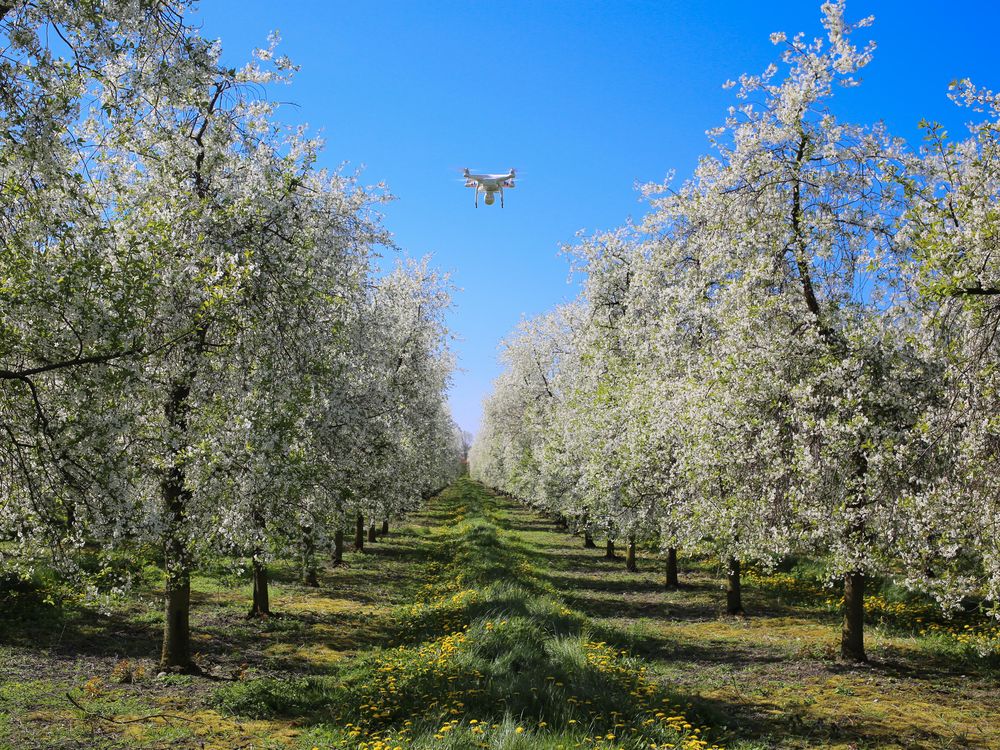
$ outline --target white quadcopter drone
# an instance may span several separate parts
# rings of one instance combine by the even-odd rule
[[[472,174],[467,167],[463,172],[466,181],[464,187],[475,188],[475,206],[478,207],[478,198],[480,191],[485,192],[485,205],[492,205],[495,201],[495,194],[499,192],[501,207],[504,207],[504,189],[514,188],[515,169],[511,168],[507,174]]]

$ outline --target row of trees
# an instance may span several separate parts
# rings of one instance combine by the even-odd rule
[[[843,657],[863,661],[863,604],[866,579],[885,575],[932,594],[948,609],[970,596],[1000,601],[1000,96],[960,80],[949,94],[976,117],[964,139],[955,140],[933,123],[921,149],[911,149],[883,129],[840,122],[829,107],[836,88],[853,86],[875,47],[851,41],[871,20],[845,22],[843,1],[822,5],[824,38],[773,34],[781,58],[761,75],[741,77],[725,125],[709,133],[714,153],[702,159],[692,179],[675,189],[669,183],[645,188],[652,207],[642,221],[583,241],[570,251],[584,279],[580,299],[525,323],[505,344],[505,371],[495,383],[470,460],[472,474],[485,482],[574,521],[588,536],[600,530],[610,541],[656,541],[668,562],[668,582],[676,582],[677,549],[718,556],[729,572],[728,610],[739,613],[741,565],[772,565],[790,553],[816,555],[844,585]]]
[[[105,555],[150,542],[162,550],[166,575],[163,668],[192,669],[189,630],[190,578],[200,556],[208,552],[249,558],[254,572],[254,613],[268,612],[266,561],[275,554],[299,554],[305,581],[315,583],[317,550],[343,551],[343,530],[400,515],[459,471],[463,441],[444,401],[452,367],[444,315],[450,304],[450,282],[421,262],[398,262],[394,270],[378,274],[379,249],[393,245],[376,212],[385,190],[362,188],[354,176],[317,167],[321,144],[301,130],[280,125],[267,90],[290,80],[295,66],[275,52],[276,38],[240,70],[222,64],[220,47],[185,24],[185,0],[13,0],[0,3],[0,572],[25,574],[41,562],[71,573],[83,546]]]

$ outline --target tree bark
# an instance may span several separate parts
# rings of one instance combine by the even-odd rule
[[[71,536],[76,527],[76,503],[71,496],[65,499],[66,507],[66,527]]]
[[[344,544],[344,532],[342,528],[338,527],[335,531],[334,536],[334,547],[333,562],[334,566],[340,566],[343,564]]]
[[[667,552],[665,583],[667,588],[675,589],[679,588],[679,584],[677,560],[677,549],[671,546]]]
[[[637,572],[636,551],[636,542],[634,538],[629,537],[626,556],[626,569],[631,572]]]
[[[356,519],[356,524],[354,546],[357,551],[364,551],[364,544],[365,528],[363,515],[359,512]]]
[[[193,496],[186,483],[184,444],[188,435],[191,390],[197,374],[198,361],[203,353],[208,333],[208,323],[202,322],[196,326],[193,347],[189,352],[190,360],[184,370],[170,382],[170,388],[164,407],[164,416],[169,429],[168,442],[163,452],[168,466],[161,476],[160,489],[166,524],[164,551],[164,563],[166,571],[164,630],[160,661],[160,669],[175,671],[198,672],[198,667],[191,661],[190,638],[190,575],[193,564],[187,538],[187,512]],[[204,199],[207,193],[202,167],[205,154],[203,138],[213,112],[223,92],[222,84],[217,84],[200,129],[193,131],[193,138],[198,147],[194,175],[198,197]]]
[[[191,661],[189,620],[190,604],[190,578],[188,570],[177,570],[171,573],[168,566],[165,596],[165,618],[160,661],[160,669],[175,671],[191,671],[193,665]]]
[[[606,542],[606,548],[605,557],[608,559],[615,559],[615,546],[614,541],[609,537]]]
[[[268,578],[266,565],[255,555],[252,561],[253,589],[253,599],[252,606],[247,616],[249,618],[270,616]]]
[[[172,450],[171,464],[162,475],[160,489],[166,525],[164,536],[164,564],[166,573],[165,596],[165,614],[160,663],[160,669],[175,671],[193,671],[194,666],[191,660],[189,615],[190,609],[190,574],[192,565],[185,532],[187,507],[190,500],[190,491],[185,485],[185,474],[179,450]],[[190,393],[190,380],[184,377],[172,386],[165,408],[165,415],[170,426],[182,435],[186,432],[188,401]]]
[[[311,526],[303,526],[302,531],[302,565],[301,576],[303,585],[314,587],[318,587],[319,583],[315,559],[315,545]]]
[[[375,542],[377,539],[377,534],[376,525],[374,521],[372,521],[369,526],[368,533],[368,542]]]
[[[387,518],[383,520],[381,532],[381,536],[387,536],[389,533],[389,519]]]
[[[584,548],[592,549],[598,547],[595,543],[592,535],[589,529],[584,529]]]
[[[848,661],[863,662],[867,661],[864,645],[864,597],[866,582],[865,574],[858,572],[851,572],[844,575],[844,617],[842,629],[841,648],[841,658]]]
[[[742,615],[744,611],[742,603],[741,584],[741,568],[739,560],[735,558],[731,558],[729,562],[727,598],[727,613],[730,615]]]

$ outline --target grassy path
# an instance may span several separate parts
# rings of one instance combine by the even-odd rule
[[[219,703],[229,712],[258,718],[295,717],[312,725],[307,741],[318,747],[396,748],[579,748],[705,748],[706,728],[693,725],[676,702],[647,675],[647,666],[617,649],[592,628],[584,616],[568,607],[540,571],[533,551],[514,527],[520,520],[512,509],[498,505],[484,489],[464,479],[443,494],[427,517],[445,522],[427,531],[432,540],[425,550],[431,574],[422,601],[396,610],[390,641],[397,645],[359,655],[332,675],[294,682],[275,679],[238,684],[219,691]]]
[[[348,567],[324,569],[319,590],[296,583],[293,564],[275,563],[272,601],[279,618],[247,622],[248,581],[221,568],[206,570],[195,582],[194,628],[202,665],[213,679],[154,675],[160,613],[154,583],[103,615],[73,604],[26,606],[0,614],[0,750],[34,748],[295,749],[490,748],[644,748],[835,748],[839,750],[977,747],[1000,749],[1000,682],[985,664],[939,648],[942,642],[875,627],[871,635],[872,667],[847,667],[831,658],[837,623],[828,608],[787,576],[755,580],[745,593],[749,619],[721,617],[722,592],[716,571],[701,566],[684,572],[684,589],[664,591],[658,564],[640,558],[640,573],[630,573],[536,515],[462,479],[389,537],[347,558]]]

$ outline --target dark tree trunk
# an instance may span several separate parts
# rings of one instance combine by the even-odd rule
[[[597,547],[595,543],[592,535],[589,529],[584,529],[584,548],[593,549]]]
[[[66,500],[66,524],[67,530],[71,533],[76,529],[76,504],[72,497],[68,497]]]
[[[316,567],[313,565],[306,568],[303,571],[302,581],[303,585],[311,587],[319,587],[318,572]]]
[[[160,669],[175,671],[194,671],[190,646],[190,575],[192,565],[186,539],[186,514],[191,492],[185,485],[185,474],[179,452],[174,450],[169,468],[162,474],[160,490],[166,524],[164,536],[164,564],[166,573],[165,596],[165,614],[160,663]],[[168,424],[182,435],[186,432],[188,401],[190,393],[190,380],[181,380],[174,384],[165,407],[165,414]]]
[[[626,569],[631,572],[637,572],[636,551],[636,543],[634,538],[629,537],[626,556]]]
[[[357,515],[355,533],[354,546],[357,551],[363,551],[364,545],[365,528],[363,515],[359,512]]]
[[[344,533],[343,529],[338,527],[335,531],[334,536],[334,547],[333,562],[334,566],[339,566],[343,564],[344,544]]]
[[[253,586],[253,601],[252,606],[247,616],[249,618],[270,616],[268,578],[266,565],[254,555],[252,562]]]
[[[311,526],[303,526],[302,531],[302,566],[301,575],[303,585],[314,587],[318,587],[319,583],[315,559],[315,544],[313,534],[313,530]]]
[[[160,663],[160,669],[175,671],[190,671],[193,666],[191,661],[189,620],[190,604],[190,578],[188,570],[171,572],[168,566],[165,596],[165,618]]]
[[[184,446],[188,433],[191,389],[197,374],[197,364],[204,349],[208,331],[208,323],[202,322],[196,325],[189,363],[185,371],[171,382],[169,395],[164,406],[164,415],[170,431],[168,446],[163,453],[168,466],[161,476],[160,491],[166,523],[164,551],[164,563],[166,571],[164,627],[160,661],[160,669],[175,671],[198,672],[198,667],[191,661],[190,638],[190,575],[193,565],[187,541],[187,513],[191,500],[191,490],[186,486]],[[203,136],[223,90],[220,84],[210,102],[201,127],[194,137],[199,150],[195,159],[195,188],[199,198],[207,198],[207,190],[202,168],[205,153]],[[175,441],[182,444],[174,448]]]
[[[665,584],[667,588],[675,589],[679,587],[678,569],[677,562],[677,549],[672,547],[667,550],[666,571]]]
[[[729,562],[727,598],[727,613],[731,615],[739,615],[744,613],[742,602],[741,587],[741,569],[739,560],[735,558],[731,558]]]
[[[605,557],[609,559],[615,559],[615,546],[614,541],[609,537],[606,542],[606,550]]]
[[[387,536],[389,533],[389,519],[387,518],[383,520],[381,532],[381,536]]]
[[[376,525],[373,520],[370,524],[368,531],[368,542],[375,542],[377,539],[377,534]]]
[[[866,582],[865,574],[858,572],[844,574],[844,616],[841,643],[841,659],[858,662],[866,662],[867,658],[864,647],[864,597]]]

